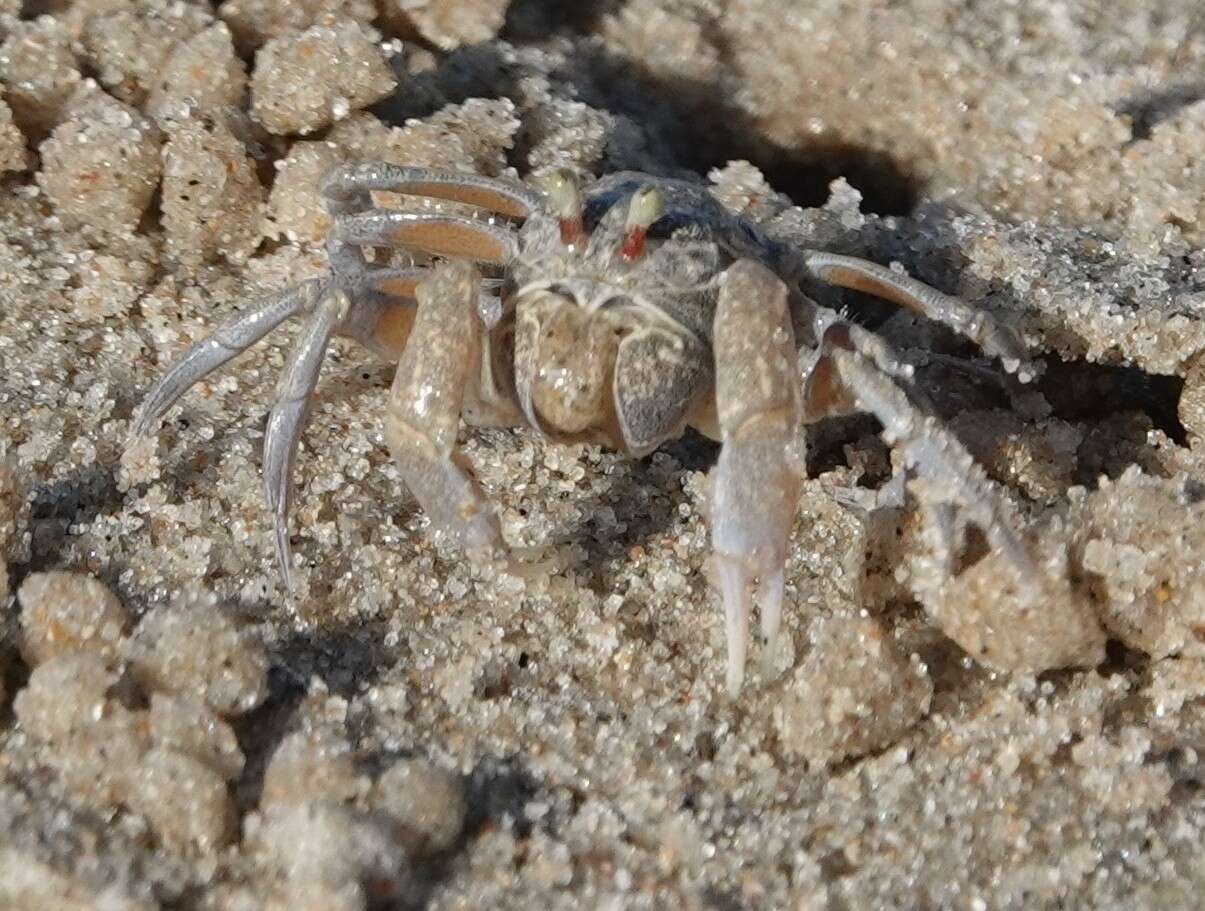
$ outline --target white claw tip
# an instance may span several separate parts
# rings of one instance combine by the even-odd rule
[[[739,694],[743,683],[748,640],[748,626],[750,606],[749,574],[743,564],[736,560],[717,554],[714,564],[721,596],[724,605],[728,661],[726,679],[727,690],[731,699]]]

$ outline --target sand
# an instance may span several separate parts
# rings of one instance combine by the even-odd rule
[[[569,5],[520,0],[166,2],[161,0],[0,1],[0,908],[41,909],[719,908],[1196,908],[1205,879],[1200,846],[1205,835],[1205,106],[1205,20],[1192,0],[1002,4],[635,0]],[[525,567],[521,577],[474,566],[432,536],[386,453],[380,425],[393,367],[344,341],[334,345],[301,446],[293,511],[294,593],[283,590],[259,478],[264,419],[294,331],[286,328],[190,392],[153,437],[129,445],[130,420],[146,388],[185,346],[249,303],[325,267],[316,179],[335,162],[358,157],[528,178],[565,165],[598,175],[624,167],[694,177],[777,239],[898,264],[1014,326],[1045,373],[1023,387],[950,333],[867,298],[809,289],[881,333],[916,367],[917,389],[987,471],[1043,570],[1041,610],[1018,611],[998,555],[973,548],[948,565],[923,509],[872,495],[892,475],[892,454],[869,417],[836,420],[809,430],[809,468],[789,555],[783,641],[770,675],[752,667],[738,700],[725,695],[723,617],[708,578],[707,474],[717,447],[692,434],[635,463],[592,446],[551,446],[527,431],[465,430],[462,444]]]

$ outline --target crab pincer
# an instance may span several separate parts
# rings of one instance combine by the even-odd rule
[[[728,656],[726,685],[734,697],[743,683],[752,592],[755,582],[763,637],[763,677],[771,670],[781,621],[788,542],[798,503],[802,474],[797,387],[796,351],[787,302],[787,288],[770,270],[746,259],[729,267],[720,290],[713,337],[716,367],[716,402],[723,447],[712,477],[711,521],[714,569],[725,610]]]

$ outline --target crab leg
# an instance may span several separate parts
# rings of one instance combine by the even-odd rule
[[[946,325],[973,341],[988,355],[999,358],[1007,371],[1016,374],[1023,383],[1034,378],[1034,367],[1029,364],[1024,346],[1013,331],[999,324],[989,313],[975,308],[958,298],[943,293],[909,276],[862,259],[818,251],[807,251],[802,254],[804,266],[811,275],[830,284],[875,295]]]
[[[481,324],[477,306],[481,278],[475,267],[460,260],[439,264],[417,289],[418,305],[410,342],[402,353],[392,387],[384,429],[385,438],[405,482],[435,527],[449,534],[469,553],[491,555],[501,552],[502,540],[497,519],[455,447],[465,390],[480,360]]]
[[[541,205],[541,196],[522,184],[470,174],[454,173],[380,163],[356,163],[337,166],[324,177],[320,189],[334,213],[361,211],[370,207],[370,191],[382,191],[444,200],[476,206],[505,216],[526,218]]]
[[[312,308],[320,292],[320,281],[311,280],[271,298],[248,312],[242,313],[217,328],[208,336],[190,346],[153,386],[142,403],[131,430],[134,436],[145,436],[179,398],[198,381],[253,345],[286,320]]]
[[[799,444],[795,348],[788,307],[788,289],[770,270],[750,260],[741,260],[728,269],[720,291],[713,340],[716,369],[716,403],[723,444],[718,462],[712,474],[712,539],[714,567],[725,610],[728,651],[727,689],[734,697],[743,683],[752,585],[758,581],[758,604],[764,638],[763,672],[771,670],[781,619],[787,545],[798,501],[802,469],[797,448]]]
[[[385,209],[372,209],[365,212],[337,217],[333,230],[335,237],[344,244],[412,248],[436,255],[501,265],[513,256],[515,242],[511,233],[503,228],[461,216],[403,212]]]
[[[428,268],[397,269],[393,268],[367,267],[360,271],[350,280],[343,283],[350,296],[352,305],[337,330],[337,335],[354,339],[386,361],[396,362],[407,341],[417,305],[416,288],[431,273]]]
[[[916,471],[924,481],[922,503],[937,519],[951,553],[961,524],[967,520],[981,528],[992,546],[1012,563],[1023,583],[1036,595],[1037,573],[1034,563],[999,507],[1000,498],[988,478],[959,441],[939,420],[916,407],[896,381],[910,377],[910,368],[897,360],[882,340],[842,320],[830,311],[820,311],[814,328],[821,344],[814,360],[805,370],[803,412],[806,421],[856,410],[869,412],[880,420],[887,443],[901,447],[907,467]]]
[[[206,338],[192,345],[150,390],[132,427],[132,436],[146,435],[157,420],[195,383],[257,342],[287,319],[303,313],[311,314],[292,350],[279,386],[278,397],[268,419],[264,443],[264,491],[274,521],[277,553],[286,586],[291,582],[287,519],[291,499],[290,482],[297,443],[330,339],[336,334],[352,337],[384,357],[395,358],[405,344],[414,310],[413,292],[427,270],[365,269],[345,278],[324,282],[314,279],[272,298],[260,306],[218,327]]]
[[[291,588],[290,572],[291,558],[288,535],[288,513],[291,500],[291,478],[298,441],[329,342],[351,307],[351,299],[345,291],[339,290],[321,300],[295,343],[280,382],[276,401],[269,415],[264,438],[263,467],[265,496],[274,521],[277,556],[286,588]]]

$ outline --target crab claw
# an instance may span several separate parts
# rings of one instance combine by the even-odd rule
[[[713,569],[725,611],[728,658],[726,682],[729,695],[736,696],[743,683],[748,641],[749,616],[755,592],[764,644],[761,663],[763,679],[772,673],[782,615],[787,548],[800,490],[799,475],[788,456],[791,429],[773,416],[753,419],[727,438],[713,476],[712,511]]]
[[[794,339],[787,304],[787,287],[762,265],[746,260],[730,266],[721,287],[714,328],[717,413],[723,440],[721,454],[712,476],[711,521],[714,569],[725,611],[728,649],[727,690],[734,696],[742,686],[748,639],[748,621],[754,582],[764,638],[763,676],[772,670],[781,620],[787,548],[801,486],[801,458],[796,387]]]

